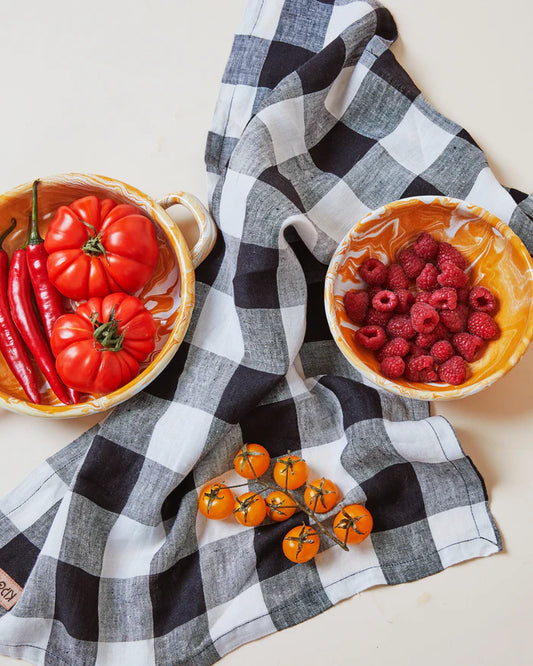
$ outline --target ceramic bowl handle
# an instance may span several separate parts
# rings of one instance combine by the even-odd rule
[[[176,204],[180,204],[186,207],[192,214],[199,228],[199,238],[197,242],[191,250],[191,258],[194,268],[197,268],[210,253],[215,243],[217,234],[217,228],[210,214],[203,204],[192,194],[185,192],[178,192],[168,194],[156,202],[165,210]]]

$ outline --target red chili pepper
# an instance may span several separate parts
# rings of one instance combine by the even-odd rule
[[[12,319],[7,296],[8,282],[8,269],[9,261],[7,253],[2,248],[3,242],[15,227],[17,221],[13,218],[10,226],[0,237],[0,349],[9,367],[24,390],[30,401],[37,404],[42,403],[34,371],[20,335]]]
[[[13,320],[22,337],[57,397],[65,404],[69,404],[69,398],[66,388],[57,374],[53,357],[47,342],[42,332],[32,301],[32,288],[28,268],[26,253],[26,246],[13,252],[8,278],[8,297]]]
[[[37,189],[39,180],[33,182],[32,195],[32,210],[30,232],[26,252],[28,268],[35,299],[48,341],[50,342],[53,327],[57,319],[65,313],[62,296],[49,279],[46,265],[48,256],[44,246],[44,241],[39,234],[38,225],[38,212]],[[79,401],[79,392],[67,388],[70,401],[75,403]]]

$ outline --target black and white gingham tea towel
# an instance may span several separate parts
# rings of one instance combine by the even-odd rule
[[[370,585],[399,583],[430,575],[462,560],[494,553],[500,548],[500,538],[490,514],[483,482],[444,418],[430,417],[427,403],[405,400],[373,388],[344,360],[328,332],[323,305],[323,284],[327,264],[339,240],[357,219],[385,202],[413,195],[442,193],[484,206],[509,223],[533,248],[533,199],[499,185],[470,135],[430,107],[388,49],[397,34],[391,15],[374,0],[251,0],[235,40],[221,88],[207,148],[211,209],[221,230],[214,253],[197,272],[197,303],[187,337],[168,369],[143,393],[116,409],[107,419],[47,461],[0,502],[0,568],[23,589],[15,605],[0,617],[0,651],[37,664],[129,666],[209,665],[240,644],[304,620]],[[232,458],[243,442],[262,442],[274,456],[300,449],[314,472],[336,480],[347,502],[365,502],[376,520],[372,536],[348,554],[326,542],[314,562],[294,565],[280,555],[281,536],[302,518],[246,529],[231,521],[207,521],[196,512],[198,488],[215,477],[233,482]]]

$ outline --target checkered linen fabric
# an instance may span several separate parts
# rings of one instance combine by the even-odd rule
[[[115,409],[104,421],[44,463],[0,503],[0,567],[24,588],[16,605],[0,617],[0,651],[40,665],[209,665],[242,643],[305,620],[369,586],[405,582],[438,572],[451,564],[500,550],[500,538],[489,511],[483,482],[444,418],[430,416],[428,403],[405,400],[371,386],[343,359],[329,333],[323,306],[323,285],[327,264],[339,240],[358,218],[377,206],[405,196],[442,193],[484,206],[509,223],[533,249],[533,198],[502,187],[493,176],[482,153],[468,133],[433,110],[388,49],[397,33],[390,13],[374,1],[251,0],[237,34],[222,83],[207,151],[211,209],[221,231],[213,253],[197,272],[197,303],[187,336],[168,368],[147,390]],[[301,521],[301,514],[285,523],[245,528],[232,521],[207,521],[195,511],[199,489],[211,479],[237,480],[231,461],[243,442],[260,441],[274,456],[300,450],[315,475],[335,479],[347,503],[365,503],[375,517],[374,533],[348,554],[324,540],[315,561],[294,565],[279,552],[283,533]]]

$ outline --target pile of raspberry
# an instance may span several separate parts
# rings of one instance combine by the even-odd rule
[[[468,363],[480,357],[487,342],[499,336],[499,328],[493,317],[498,309],[497,297],[487,288],[479,285],[469,288],[469,277],[465,272],[467,262],[461,253],[449,243],[436,241],[429,233],[421,233],[412,247],[404,248],[397,254],[396,262],[386,266],[377,258],[369,258],[359,267],[359,276],[368,285],[366,289],[348,291],[344,297],[345,310],[351,321],[360,326],[354,336],[357,343],[374,352],[383,375],[390,379],[404,378],[412,382],[432,382],[439,381],[454,385],[462,384],[468,376]]]

